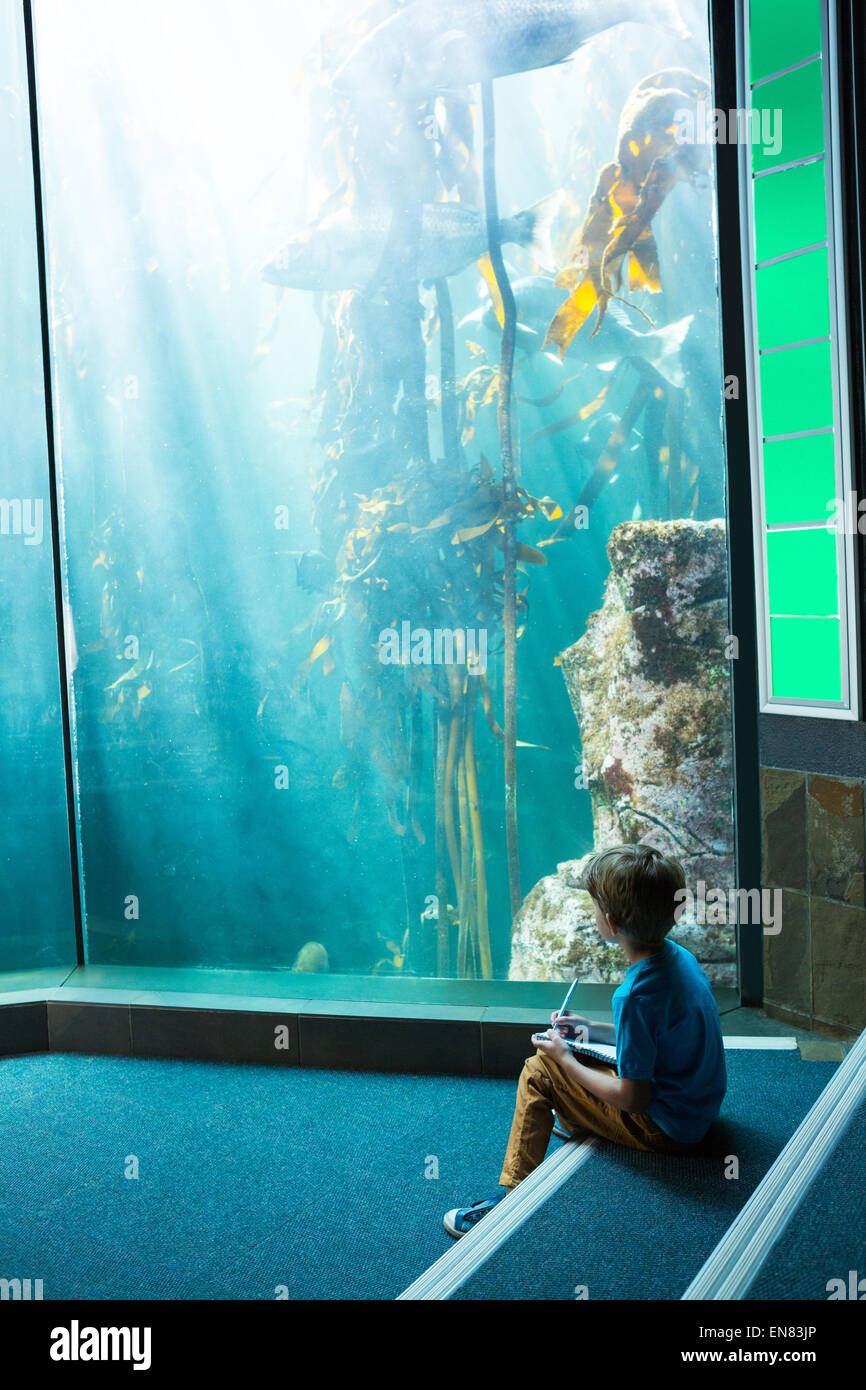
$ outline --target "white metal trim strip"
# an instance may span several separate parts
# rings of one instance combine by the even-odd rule
[[[597,1142],[596,1136],[592,1135],[582,1142],[563,1143],[560,1149],[536,1169],[468,1234],[457,1240],[451,1248],[399,1295],[397,1301],[426,1300],[445,1300],[467,1281],[535,1212],[561,1186],[589,1159]]]
[[[866,1035],[864,1031],[750,1198],[683,1295],[682,1300],[742,1300],[800,1204],[818,1172],[831,1153],[857,1106],[866,1098]]]
[[[766,84],[817,61],[821,59],[823,53],[819,52],[788,66],[750,84],[752,92]]]

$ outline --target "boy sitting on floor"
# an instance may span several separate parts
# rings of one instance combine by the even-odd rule
[[[526,1060],[519,1082],[514,1117],[497,1194],[446,1214],[443,1222],[450,1236],[463,1236],[537,1166],[545,1156],[556,1116],[567,1129],[582,1129],[633,1149],[666,1153],[692,1152],[719,1113],[726,1088],[725,1060],[718,1014],[706,974],[689,951],[666,938],[675,921],[676,893],[686,885],[680,861],[644,845],[625,845],[593,855],[584,872],[584,887],[595,903],[597,927],[604,941],[621,947],[630,963],[624,980],[612,996],[613,1024],[594,1022],[571,1012],[550,1018],[572,1037],[578,1027],[588,1031],[589,1042],[616,1043],[616,1067],[590,1059],[579,1061],[565,1045],[557,1028],[539,1036],[537,1055]]]

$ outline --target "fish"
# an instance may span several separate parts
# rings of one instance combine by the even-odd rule
[[[289,239],[260,269],[263,280],[279,286],[311,290],[368,290],[376,280],[388,244],[394,213],[387,207],[358,208],[346,206]],[[414,260],[415,280],[433,281],[455,275],[487,253],[487,229],[483,212],[454,202],[439,202],[422,205],[420,240]],[[528,208],[500,220],[501,242],[533,248],[543,266],[553,266],[549,229],[562,200],[559,191]]]
[[[307,592],[321,592],[328,588],[334,576],[334,566],[321,551],[313,550],[302,553],[296,563],[296,576],[298,586]]]
[[[594,333],[591,319],[584,323],[570,344],[565,356],[602,369],[611,369],[626,358],[637,358],[646,362],[674,387],[680,389],[686,384],[680,351],[691,327],[694,316],[688,315],[660,329],[642,331],[633,327],[628,315],[618,303],[611,301],[598,332]],[[530,355],[542,351],[547,326],[571,292],[543,276],[531,276],[515,280],[512,286],[517,313],[516,344]],[[489,332],[496,333],[500,331],[493,304],[486,305],[461,319],[460,327],[478,323]],[[547,352],[549,358],[558,363],[560,358]]]
[[[300,949],[291,968],[295,973],[328,973],[330,969],[328,954],[326,948],[318,941],[308,941]]]
[[[440,0],[413,0],[377,26],[357,44],[331,78],[331,88],[339,95],[378,97],[398,96],[408,99],[438,92],[454,93],[478,81],[551,66],[567,61],[582,45],[605,30],[626,22],[649,24],[684,39],[690,36],[674,0],[536,0],[452,0],[444,6]]]

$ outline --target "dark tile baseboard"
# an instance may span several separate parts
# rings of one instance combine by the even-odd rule
[[[485,1010],[451,1010],[470,1017],[381,1016],[374,1004],[368,1013],[356,1003],[351,1014],[328,1013],[319,1008],[307,1013],[204,1007],[53,1000],[0,1005],[0,1057],[45,1051],[334,1069],[517,1077],[524,1061],[532,1052],[530,1034],[544,1021],[540,1018],[517,1022],[483,1018]]]
[[[18,1055],[49,1050],[49,1037],[47,1013],[47,1003],[43,1001],[11,1004],[0,1007],[0,1055]]]

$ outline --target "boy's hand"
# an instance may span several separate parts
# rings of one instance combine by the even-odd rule
[[[561,1065],[563,1061],[571,1057],[571,1051],[566,1046],[561,1036],[557,1033],[548,1034],[543,1033],[533,1035],[533,1042],[538,1051],[548,1056],[555,1062]]]
[[[582,1041],[587,1041],[589,1037],[589,1030],[591,1026],[591,1020],[571,1011],[566,1011],[560,1015],[556,1012],[552,1013],[550,1017],[551,1028],[558,1023],[558,1031],[562,1036],[575,1040],[579,1030]]]

